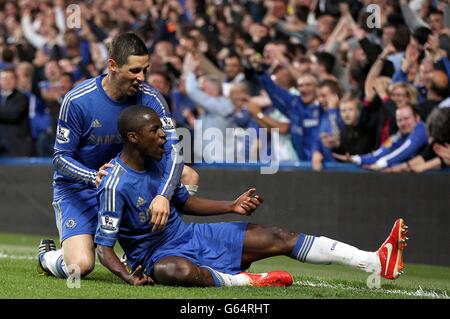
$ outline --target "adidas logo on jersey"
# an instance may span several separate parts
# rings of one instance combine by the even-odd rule
[[[96,119],[92,122],[91,127],[95,128],[99,128],[102,127],[102,126],[99,120],[97,119]]]
[[[137,205],[138,207],[144,205],[146,202],[147,201],[143,198],[139,196],[137,201]]]

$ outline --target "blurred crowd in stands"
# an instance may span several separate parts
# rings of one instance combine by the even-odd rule
[[[207,146],[207,129],[216,128],[226,135],[226,128],[234,128],[237,152],[244,152],[244,163],[258,157],[262,149],[276,154],[280,162],[309,161],[313,169],[319,171],[329,163],[339,161],[350,162],[369,169],[393,172],[410,171],[419,172],[447,167],[450,163],[450,1],[420,0],[121,0],[52,1],[30,0],[0,1],[0,156],[52,157],[58,114],[64,95],[76,85],[84,80],[107,72],[108,46],[114,36],[122,32],[135,32],[145,41],[151,54],[151,67],[145,80],[161,92],[167,101],[177,127],[191,133],[192,141],[203,138],[203,147]],[[279,136],[275,147],[270,133],[278,128]],[[218,158],[206,158],[203,152],[203,160],[210,162]],[[260,134],[265,127],[269,134]],[[248,134],[251,128],[258,134]]]

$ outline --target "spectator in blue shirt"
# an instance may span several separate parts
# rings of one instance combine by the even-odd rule
[[[381,170],[386,168],[406,161],[412,158],[416,155],[427,145],[428,139],[425,123],[421,121],[417,111],[411,106],[405,106],[397,109],[396,114],[396,120],[399,131],[388,139],[381,147],[372,153],[361,155],[343,155],[333,154],[337,159],[354,163],[369,169],[376,170]]]
[[[317,136],[313,146],[312,165],[313,170],[318,171],[322,170],[322,162],[333,162],[335,161],[330,148],[324,145],[321,138],[325,135],[339,136],[340,132],[340,127],[342,127],[342,121],[340,117],[339,110],[340,98],[342,97],[342,93],[338,83],[333,80],[323,80],[319,86],[319,93],[318,95],[319,101],[324,111],[320,119],[319,131],[319,135]]]

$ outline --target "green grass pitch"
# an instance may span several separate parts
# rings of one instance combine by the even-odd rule
[[[80,283],[80,288],[68,288],[65,280],[39,275],[35,272],[36,262],[37,246],[41,237],[25,235],[0,233],[0,299],[13,298],[37,298],[41,299],[50,298],[115,298],[186,299],[290,299],[313,298],[358,298],[362,299],[405,298],[450,298],[450,267],[442,267],[426,265],[408,264],[406,259],[406,267],[405,274],[395,281],[381,280],[381,288],[368,288],[366,283],[369,275],[361,271],[340,266],[309,265],[297,262],[287,257],[270,258],[253,264],[250,272],[263,272],[278,269],[283,269],[291,272],[294,276],[294,285],[286,288],[270,287],[258,288],[252,287],[212,288],[190,288],[155,286],[139,287],[128,286],[98,263],[93,273]]]

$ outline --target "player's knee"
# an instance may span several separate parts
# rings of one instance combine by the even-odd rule
[[[83,278],[90,274],[93,270],[95,265],[95,261],[90,259],[91,258],[78,258],[76,259],[71,261],[71,262],[68,266],[69,271],[74,271],[78,273],[79,273],[80,277]]]
[[[175,261],[166,261],[158,262],[154,267],[154,278],[157,282],[161,284],[172,285],[182,285],[189,281],[193,274],[192,264],[184,260],[180,259]]]
[[[290,245],[291,247],[293,242],[295,245],[295,239],[297,235],[297,234],[292,232],[288,232],[281,228],[277,227],[272,227],[270,230],[272,237],[272,241],[275,246],[277,246],[277,250],[278,249],[283,251],[288,250],[290,251]]]

